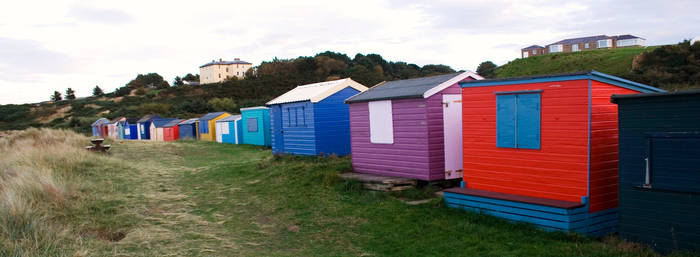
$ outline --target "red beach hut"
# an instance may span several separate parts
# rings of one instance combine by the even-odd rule
[[[617,107],[609,100],[612,95],[631,94],[643,92],[658,92],[663,90],[594,71],[585,72],[503,79],[461,82],[463,106],[463,182],[460,188],[448,189],[445,193],[445,201],[449,206],[477,211],[512,220],[531,223],[549,230],[575,231],[591,235],[599,235],[615,230],[617,219],[618,191],[618,154]]]

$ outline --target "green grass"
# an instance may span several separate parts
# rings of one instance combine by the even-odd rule
[[[45,251],[28,250],[23,256],[659,256],[651,250],[610,237],[602,240],[592,239],[575,234],[549,233],[528,225],[511,223],[497,218],[448,208],[440,198],[421,205],[409,205],[396,198],[418,199],[432,195],[431,189],[415,190],[398,194],[363,190],[357,181],[340,181],[336,174],[352,169],[348,158],[330,157],[326,158],[289,156],[274,157],[269,150],[254,146],[221,144],[210,142],[187,141],[174,143],[136,142],[113,142],[110,156],[99,157],[99,161],[73,165],[81,180],[74,209],[57,211],[58,216],[48,217],[70,229],[53,237],[60,238]],[[676,252],[673,256],[693,256]]]
[[[638,55],[645,52],[653,50],[656,47],[633,47],[629,48],[604,49],[584,51],[568,53],[550,54],[517,59],[496,69],[495,73],[497,78],[502,78],[546,74],[561,73],[579,71],[593,70],[617,76],[626,77],[631,70],[634,58]]]

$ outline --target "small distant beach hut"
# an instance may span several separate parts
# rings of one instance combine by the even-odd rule
[[[663,91],[663,90],[598,72],[584,72],[502,79],[482,80],[462,82],[463,178],[462,187],[444,190],[444,198],[448,206],[472,210],[515,221],[531,223],[547,230],[575,231],[597,237],[617,229],[618,141],[617,123],[618,111],[609,99],[614,94],[631,94]]]
[[[133,140],[137,140],[138,138],[138,132],[137,123],[139,119],[137,118],[127,118],[124,125],[124,139]]]
[[[150,138],[150,133],[151,121],[154,119],[159,119],[160,117],[156,115],[146,115],[137,121],[138,139],[141,140],[149,140]]]
[[[178,124],[179,130],[179,139],[197,139],[198,137],[198,127],[197,127],[199,119],[197,118],[193,118],[184,121]]]
[[[241,108],[242,130],[243,139],[241,143],[246,144],[265,146],[270,146],[271,142],[270,115],[269,107],[260,106],[262,107],[257,107]]]
[[[175,119],[163,125],[163,126],[162,132],[163,130],[163,141],[173,141],[179,139],[179,128],[178,124],[184,121],[185,120],[179,119]]]
[[[109,122],[110,121],[105,118],[100,118],[91,124],[92,130],[92,135],[95,137],[101,137],[102,135],[102,125],[107,122]]]
[[[353,167],[355,172],[418,179],[426,181],[449,179],[457,179],[462,177],[462,103],[461,89],[458,83],[473,80],[479,80],[484,78],[472,72],[462,72],[419,78],[384,82],[346,100],[349,105]]]
[[[216,121],[232,115],[226,112],[212,112],[214,113],[209,113],[199,118],[199,134],[200,140],[211,141],[216,141]]]
[[[350,131],[348,106],[344,102],[344,100],[360,92],[364,92],[368,88],[348,78],[299,86],[266,103],[270,107],[271,125],[272,131],[271,136],[272,152],[278,154],[316,155],[327,154],[346,155],[350,153]]]
[[[125,138],[125,127],[126,120],[122,120],[124,121],[118,121],[117,124],[117,139],[122,140],[126,139]]]
[[[242,131],[241,115],[232,115],[216,121],[216,141],[220,143],[240,144],[242,139]]]
[[[110,122],[107,127],[108,127],[108,134],[110,138],[115,139],[119,139],[119,132],[118,123],[125,120],[127,118],[123,117],[119,117],[110,121]]]
[[[700,90],[630,95],[614,95],[611,100],[618,105],[619,119],[619,236],[628,240],[645,243],[665,253],[675,250],[700,251]]]
[[[153,141],[164,141],[164,134],[163,130],[166,124],[177,119],[171,118],[162,118],[158,119],[155,119],[151,120],[150,133],[150,140]]]

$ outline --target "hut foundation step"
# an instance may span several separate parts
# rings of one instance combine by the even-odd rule
[[[417,184],[417,180],[404,178],[369,174],[358,173],[350,172],[338,174],[340,178],[346,180],[353,179],[357,180],[363,184],[363,188],[371,190],[380,191],[398,191],[405,190],[411,188],[415,188]]]

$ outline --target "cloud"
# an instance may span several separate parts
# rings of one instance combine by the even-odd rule
[[[68,15],[79,20],[84,21],[97,23],[111,25],[117,25],[132,22],[134,18],[127,13],[123,11],[115,9],[100,8],[88,6],[81,3],[79,3],[72,6],[68,12]]]
[[[17,39],[0,37],[0,72],[0,76],[10,81],[33,81],[37,79],[39,74],[58,74],[73,71],[74,63],[72,59],[64,54],[44,48],[38,41]]]

